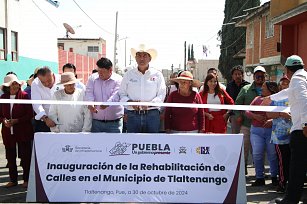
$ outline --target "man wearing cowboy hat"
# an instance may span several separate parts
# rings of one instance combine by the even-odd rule
[[[73,101],[83,101],[84,95],[84,91],[81,89],[75,87],[75,85],[79,80],[75,78],[74,73],[70,72],[66,72],[61,75],[61,80],[59,84],[63,85],[64,89],[56,91],[53,96],[51,100],[64,101],[72,101],[72,104],[68,105],[56,104],[51,104],[48,116],[54,123],[55,121],[56,126],[49,128],[54,132],[90,132],[92,123],[91,118],[91,114],[86,105],[77,105],[73,104]]]
[[[131,49],[131,55],[135,57],[137,63],[137,67],[127,72],[124,76],[119,90],[119,94],[122,102],[147,102],[162,103],[164,100],[166,92],[166,87],[164,79],[162,73],[155,69],[149,67],[149,64],[152,59],[156,58],[157,52],[153,49],[145,49],[145,45],[140,45],[139,49]],[[135,105],[133,106],[127,106],[127,132],[138,133],[138,132],[151,133],[158,133],[160,126],[160,116],[159,107],[154,106],[152,107]]]
[[[51,100],[52,96],[54,92],[60,89],[63,89],[63,86],[57,84],[59,81],[60,76],[58,74],[54,74],[49,67],[45,66],[43,67],[38,69],[37,73],[37,77],[33,82],[31,88],[31,100]],[[50,105],[48,104],[33,104],[33,108],[36,114],[35,119],[35,132],[50,132],[50,127],[54,127],[56,125],[48,116]]]

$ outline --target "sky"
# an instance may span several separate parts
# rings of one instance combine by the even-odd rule
[[[118,32],[117,51],[118,65],[121,69],[125,67],[125,40],[126,42],[126,55],[127,57],[126,66],[130,66],[130,48],[136,48],[141,44],[145,44],[148,49],[153,48],[157,50],[158,54],[157,58],[149,64],[158,69],[171,69],[172,63],[175,69],[180,66],[183,70],[184,56],[184,42],[186,41],[188,45],[193,43],[194,49],[194,54],[196,59],[218,59],[220,54],[219,47],[220,43],[217,39],[217,33],[222,27],[224,16],[224,0],[189,0],[185,1],[171,0],[61,0],[58,8],[59,16],[57,20],[58,28],[58,37],[65,37],[65,28],[60,24],[67,23],[73,27],[76,33],[74,35],[70,34],[71,38],[97,38],[101,37],[107,41],[107,57],[113,61],[114,57],[115,24],[116,14],[118,11],[118,17],[117,34]],[[203,44],[208,48],[207,56],[203,52]],[[136,64],[133,61],[131,65]]]

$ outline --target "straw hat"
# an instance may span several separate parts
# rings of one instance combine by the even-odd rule
[[[70,72],[66,72],[62,74],[61,77],[60,83],[57,84],[60,85],[60,84],[63,85],[73,84],[79,82],[80,80],[75,77],[74,73]]]
[[[172,79],[170,80],[178,83],[179,83],[180,80],[184,80],[193,81],[192,86],[195,87],[199,87],[201,86],[201,82],[198,80],[194,79],[192,73],[188,71],[183,71],[180,75],[179,77]]]
[[[144,44],[140,44],[138,48],[134,49],[136,48],[131,48],[131,53],[132,57],[136,58],[134,57],[136,57],[136,53],[140,52],[144,52],[148,53],[151,57],[152,61],[153,60],[157,57],[157,52],[156,50],[151,48],[152,49],[146,49]]]
[[[18,80],[17,76],[13,74],[10,74],[4,77],[4,83],[0,86],[2,87],[0,87],[2,91],[3,86],[10,87],[13,82],[16,82],[22,86],[25,84],[25,81],[22,81]]]

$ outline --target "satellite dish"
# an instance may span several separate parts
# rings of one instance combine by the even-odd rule
[[[68,24],[67,23],[63,23],[64,28],[65,26],[66,32],[66,38],[67,38],[71,37],[68,35],[68,33],[75,34],[75,32],[73,28]]]

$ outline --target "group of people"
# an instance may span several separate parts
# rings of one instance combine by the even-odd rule
[[[232,81],[225,86],[218,81],[217,69],[213,68],[209,69],[203,84],[194,78],[191,72],[185,71],[172,75],[168,87],[161,72],[149,66],[150,61],[158,55],[155,49],[146,49],[143,44],[137,49],[130,49],[137,63],[137,67],[127,72],[123,77],[113,72],[112,62],[106,58],[102,58],[97,61],[97,71],[90,76],[86,85],[77,79],[75,66],[69,63],[63,66],[63,74],[59,75],[52,72],[50,68],[45,66],[37,69],[28,82],[28,86],[25,91],[21,90],[23,83],[13,74],[8,74],[4,79],[4,83],[0,86],[3,92],[2,99],[34,99],[33,105],[16,103],[0,104],[0,119],[2,123],[2,135],[8,162],[10,181],[5,187],[17,186],[16,146],[20,157],[23,169],[23,186],[27,187],[29,173],[32,143],[34,132],[98,132],[119,133],[123,132],[134,133],[226,133],[228,119],[231,124],[231,131],[236,134],[240,132],[244,134],[244,151],[246,163],[251,149],[256,172],[256,180],[251,186],[265,185],[264,174],[264,150],[268,155],[272,183],[277,186],[279,192],[284,192],[288,181],[289,185],[285,199],[293,199],[292,189],[298,189],[291,182],[299,182],[296,178],[290,176],[294,173],[298,173],[297,169],[293,169],[292,163],[301,162],[302,166],[300,173],[302,177],[307,163],[301,154],[307,151],[301,147],[306,143],[307,134],[306,123],[306,100],[306,73],[303,68],[303,61],[297,56],[290,56],[285,64],[288,73],[280,80],[279,84],[265,80],[266,71],[264,67],[259,66],[254,69],[253,81],[251,84],[243,79],[243,66],[236,66],[231,69]],[[136,102],[201,104],[228,105],[262,105],[287,106],[291,103],[291,113],[283,113],[248,111],[237,111],[221,109],[216,106],[212,108],[185,108],[170,106],[163,107],[155,106],[149,106]],[[128,106],[114,105],[95,105],[96,102],[135,102]],[[71,101],[71,103],[55,104],[44,104],[41,100]],[[305,82],[291,82],[293,78],[305,78]],[[76,105],[74,101],[88,101],[87,105]],[[295,143],[296,147],[290,146],[294,137],[301,137]],[[298,87],[302,89],[299,93],[290,92]],[[292,104],[298,103],[301,110],[295,109]],[[281,99],[274,99],[276,93],[282,95]],[[164,126],[161,130],[161,122]]]

